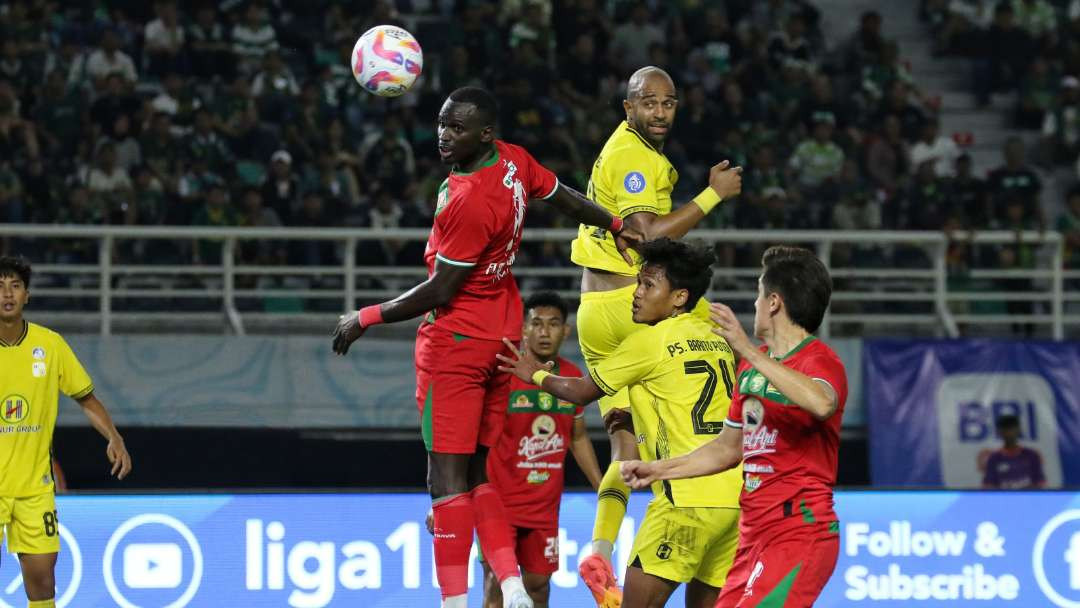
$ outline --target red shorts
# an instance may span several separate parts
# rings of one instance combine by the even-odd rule
[[[790,529],[762,542],[755,542],[752,538],[742,537],[726,582],[715,604],[715,608],[753,608],[759,606],[782,606],[786,608],[811,607],[831,576],[836,566],[839,549],[838,525],[834,522]]]
[[[515,538],[515,553],[519,565],[523,572],[550,576],[559,569],[559,548],[558,544],[559,532],[558,528],[529,528],[510,525]]]
[[[430,452],[457,454],[474,454],[478,446],[493,447],[502,433],[510,390],[510,375],[497,370],[496,354],[510,355],[509,349],[500,341],[480,339],[462,336],[425,322],[418,331],[415,352],[415,363],[417,382],[416,397],[421,419],[421,429],[426,448]]]

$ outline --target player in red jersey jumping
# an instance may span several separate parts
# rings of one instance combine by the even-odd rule
[[[593,446],[586,432],[583,407],[557,398],[531,383],[512,377],[506,423],[502,436],[488,458],[488,478],[503,500],[516,540],[516,556],[523,572],[523,582],[537,608],[548,606],[551,576],[559,567],[559,509],[564,487],[564,463],[568,448],[595,491],[602,476]],[[569,333],[567,302],[554,293],[536,293],[525,301],[524,346],[539,362],[553,364],[553,373],[580,378],[581,372],[573,363],[558,355],[563,340]],[[485,581],[484,608],[497,608],[502,605],[502,596],[497,579],[485,560]]]
[[[574,190],[561,184],[553,173],[538,163],[525,149],[494,138],[498,104],[488,91],[466,86],[451,93],[438,115],[438,148],[442,162],[452,170],[440,188],[433,225],[424,254],[430,278],[395,299],[342,316],[334,332],[333,350],[342,356],[370,325],[407,320],[425,315],[417,334],[415,361],[422,434],[428,454],[428,488],[433,501],[435,562],[444,608],[466,607],[469,555],[475,528],[485,557],[501,583],[505,607],[520,608],[533,606],[521,582],[512,536],[501,499],[486,479],[487,453],[502,434],[511,376],[497,371],[496,354],[511,354],[502,339],[520,340],[523,316],[519,291],[510,270],[519,248],[527,203],[531,199],[543,199],[578,222],[610,228],[621,252],[639,242],[642,235]]]
[[[741,358],[735,392],[724,430],[710,443],[683,457],[653,462],[628,461],[621,466],[625,482],[641,489],[658,480],[679,479],[711,474],[734,467],[741,459],[744,467],[739,547],[731,570],[716,607],[810,607],[828,581],[836,565],[839,548],[839,526],[833,507],[841,420],[847,393],[845,368],[832,349],[811,334],[820,326],[831,297],[831,279],[821,261],[809,250],[779,246],[765,251],[755,308],[754,333],[766,344],[755,348],[729,307],[713,303],[714,334],[721,335]]]

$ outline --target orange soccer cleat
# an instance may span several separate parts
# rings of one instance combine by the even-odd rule
[[[600,555],[594,553],[585,558],[579,565],[579,574],[586,585],[592,593],[598,608],[620,608],[622,601],[622,592],[618,586],[610,563]]]

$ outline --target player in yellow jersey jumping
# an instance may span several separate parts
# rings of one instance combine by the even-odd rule
[[[9,552],[18,555],[29,608],[54,608],[55,580],[54,573],[60,542],[51,459],[51,444],[58,411],[59,392],[63,392],[77,401],[94,427],[107,441],[106,453],[114,474],[121,480],[130,472],[132,464],[123,440],[102,403],[94,395],[92,381],[68,345],[59,334],[23,319],[23,310],[29,299],[31,268],[25,260],[0,256],[0,541],[6,536]]]
[[[680,239],[722,201],[741,192],[741,167],[729,168],[726,161],[711,167],[708,186],[689,203],[672,212],[671,194],[679,175],[663,153],[663,145],[674,122],[678,101],[674,83],[667,73],[656,67],[644,67],[633,74],[627,83],[627,97],[623,103],[627,118],[609,138],[593,165],[587,196],[643,233],[647,241],[663,236]],[[638,267],[627,263],[616,249],[612,236],[602,227],[581,225],[572,246],[571,260],[583,268],[580,306],[577,313],[578,342],[588,367],[593,368],[606,359],[629,335],[645,327],[632,322],[631,305]],[[637,458],[633,425],[625,410],[630,406],[626,390],[599,400],[612,447],[611,461],[601,484],[593,536],[593,553],[581,562],[580,573],[600,606],[614,608],[619,605],[620,595],[610,562],[614,543],[623,519],[630,490],[620,477],[619,461]],[[707,320],[708,306],[702,300],[695,313]]]
[[[643,262],[632,297],[632,319],[642,326],[582,378],[555,376],[533,357],[520,352],[516,361],[502,356],[504,370],[532,381],[556,397],[580,404],[627,389],[642,459],[652,461],[688,453],[711,442],[721,430],[731,401],[735,368],[734,354],[726,342],[712,334],[712,324],[691,312],[710,286],[713,255],[708,249],[662,238],[641,245]],[[712,608],[730,569],[738,543],[741,470],[653,486],[654,496],[634,540],[622,608],[648,608],[664,605],[679,583],[687,583],[686,604],[687,608]]]

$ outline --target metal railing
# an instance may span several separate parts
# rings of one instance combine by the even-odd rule
[[[97,311],[78,310],[78,315],[96,315],[100,334],[111,334],[116,319],[163,316],[206,319],[216,316],[237,335],[245,334],[245,319],[257,314],[240,310],[237,301],[271,298],[339,301],[341,310],[354,310],[360,301],[388,299],[401,293],[403,285],[419,282],[427,275],[423,266],[363,266],[356,263],[358,248],[382,240],[425,241],[428,229],[245,228],[79,226],[0,224],[0,239],[23,239],[96,240],[95,262],[35,264],[34,296],[71,301],[86,305],[86,298],[97,298]],[[964,328],[1022,324],[1046,327],[1053,338],[1063,339],[1066,326],[1080,323],[1080,315],[1070,310],[1080,305],[1080,293],[1065,287],[1080,278],[1080,271],[1063,269],[1064,241],[1059,233],[1009,232],[960,233],[948,237],[940,232],[722,231],[697,230],[689,236],[722,245],[761,247],[780,242],[814,247],[834,278],[833,304],[819,333],[827,337],[835,326],[855,324],[886,333],[918,326],[952,338],[968,332]],[[338,266],[244,265],[236,259],[237,245],[251,241],[328,241],[337,243]],[[976,268],[963,275],[975,288],[956,288],[947,267],[948,245],[958,242],[979,246],[1021,244],[1037,248],[1034,268]],[[190,243],[211,241],[220,244],[220,264],[115,263],[118,244],[156,239]],[[757,260],[745,267],[716,267],[710,300],[749,302],[756,297]],[[116,301],[145,299],[213,301],[215,312],[192,313],[183,306],[154,312],[118,312]],[[538,267],[520,261],[512,270],[520,281],[561,278],[568,284],[562,295],[575,299],[579,267]],[[869,251],[890,252],[898,248],[916,252],[912,267],[868,266],[863,259]],[[286,288],[237,285],[240,278],[318,279],[318,284]],[[524,240],[568,243],[577,233],[569,229],[531,229],[524,232]],[[1007,311],[1009,303],[1022,303],[1024,311]],[[63,314],[63,308],[34,312],[38,314]],[[153,285],[133,285],[141,280]],[[1026,281],[1019,290],[1015,281]]]

